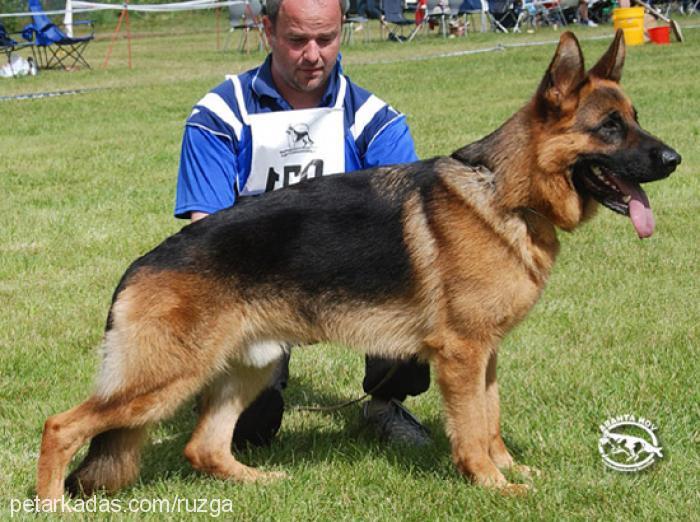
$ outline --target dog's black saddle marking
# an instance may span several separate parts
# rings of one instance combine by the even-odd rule
[[[242,198],[236,205],[189,225],[132,265],[130,271],[144,267],[192,271],[223,279],[234,276],[240,289],[242,282],[250,281],[251,290],[266,284],[295,288],[311,295],[342,293],[354,297],[371,301],[407,293],[411,288],[411,263],[403,238],[402,205],[410,192],[417,189],[422,193],[434,182],[428,162],[416,162],[409,170],[413,171],[410,181],[390,194],[372,188],[371,177],[385,174],[370,170],[303,181],[297,185],[253,198]]]

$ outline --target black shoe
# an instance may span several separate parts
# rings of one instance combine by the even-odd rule
[[[256,446],[269,446],[280,428],[284,409],[284,402],[281,391],[276,388],[268,388],[241,414],[235,427],[233,438],[233,445],[235,449],[242,449],[249,444]]]
[[[387,401],[374,398],[364,404],[363,411],[363,416],[374,429],[381,440],[391,443],[396,443],[417,446],[425,446],[432,442],[428,429],[423,426],[416,417],[407,410],[400,401],[394,399]]]

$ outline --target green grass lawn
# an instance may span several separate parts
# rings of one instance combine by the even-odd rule
[[[562,252],[547,290],[527,320],[505,341],[499,361],[504,435],[518,461],[542,470],[531,495],[514,499],[468,485],[452,467],[437,387],[407,404],[431,428],[435,444],[422,450],[383,447],[363,428],[358,406],[328,414],[288,411],[273,447],[246,451],[240,458],[251,465],[288,471],[292,479],[265,486],[228,484],[193,472],[181,454],[195,420],[190,403],[174,418],[153,429],[139,482],[118,494],[117,500],[188,498],[231,502],[236,520],[432,520],[457,519],[691,520],[700,512],[699,292],[700,196],[698,137],[700,133],[700,31],[686,28],[684,45],[630,47],[622,84],[638,108],[641,124],[681,152],[684,164],[667,180],[647,187],[659,226],[651,240],[639,241],[628,220],[603,209],[596,219],[573,234],[561,234]],[[103,24],[86,54],[95,68],[70,73],[42,71],[39,76],[0,81],[0,96],[84,88],[94,89],[84,94],[29,100],[0,101],[0,430],[0,513],[8,514],[11,499],[32,498],[40,434],[46,416],[69,408],[90,394],[104,322],[113,289],[127,265],[183,225],[172,217],[182,125],[193,104],[228,73],[240,72],[260,62],[264,55],[217,51],[212,13],[134,20],[133,69],[126,68],[126,41],[117,40],[108,69],[101,68],[114,24]],[[343,48],[345,72],[407,115],[421,158],[448,153],[494,129],[530,97],[549,63],[555,43],[459,56],[464,51],[514,43],[555,42],[558,33],[543,29],[532,35],[470,34],[468,38],[447,40],[425,35],[409,46],[380,41],[375,27],[373,42]],[[287,404],[333,404],[361,394],[362,357],[330,346],[295,351]],[[629,413],[655,421],[665,458],[641,474],[623,474],[605,469],[597,451],[598,426],[609,417]],[[610,27],[576,28],[590,66],[606,48]],[[138,518],[157,519],[164,515],[142,514]]]

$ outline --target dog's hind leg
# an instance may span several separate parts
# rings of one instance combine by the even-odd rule
[[[92,490],[100,488],[117,489],[134,480],[138,472],[138,460],[144,427],[169,415],[187,398],[193,395],[201,386],[204,380],[190,376],[158,385],[145,392],[123,392],[109,398],[94,396],[81,404],[65,412],[50,417],[45,424],[37,470],[37,496],[42,499],[59,499],[63,493],[65,472],[72,458],[81,446],[92,438],[96,438],[84,462],[78,467],[72,485],[75,489],[77,479],[81,488]]]
[[[225,368],[230,352],[229,331],[236,331],[235,320],[241,310],[222,293],[218,282],[189,273],[164,270],[145,269],[134,273],[115,297],[102,347],[104,356],[96,391],[86,402],[64,413],[49,418],[45,426],[38,466],[37,493],[41,499],[56,499],[62,496],[65,470],[77,450],[89,439],[97,437],[85,461],[78,469],[72,481],[90,489],[106,487],[111,489],[121,487],[135,478],[143,428],[174,413],[177,407],[204,387],[210,379]]]
[[[72,496],[90,495],[101,488],[112,492],[134,481],[138,476],[142,444],[146,437],[147,430],[146,426],[131,428],[121,428],[106,431],[92,438],[87,455],[83,461],[69,476],[66,480],[66,488]]]
[[[104,427],[97,421],[96,402],[93,398],[67,411],[49,418],[45,423],[37,469],[37,478],[36,493],[39,498],[55,500],[62,497],[64,489],[64,480],[65,470],[73,456],[88,439],[98,433]]]
[[[86,458],[69,482],[73,490],[116,489],[133,481],[137,474],[140,448],[145,427],[170,415],[188,398],[195,394],[218,368],[216,362],[225,358],[225,347],[205,333],[196,338],[190,333],[198,323],[196,312],[187,310],[182,304],[187,296],[182,296],[164,283],[157,291],[150,287],[141,292],[134,284],[122,291],[111,310],[112,319],[103,341],[103,361],[95,393],[85,402],[66,412],[50,417],[45,424],[38,465],[37,494],[41,499],[57,499],[63,495],[65,471],[75,453],[88,440],[95,438]]]
[[[245,409],[269,383],[279,360],[261,367],[232,365],[226,373],[218,377],[207,389],[201,399],[200,405],[201,415],[191,439],[185,449],[185,455],[194,468],[217,477],[242,482],[262,481],[285,477],[285,473],[275,472],[265,472],[247,466],[239,462],[231,452],[232,437],[237,419]]]

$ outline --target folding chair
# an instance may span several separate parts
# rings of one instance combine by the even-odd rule
[[[566,26],[567,24],[566,18],[562,9],[560,0],[534,0],[534,5],[536,9],[537,15],[540,21],[552,26]]]
[[[370,38],[368,18],[358,11],[357,1],[351,0],[349,3],[349,8],[344,18],[343,24],[342,43],[347,44],[352,44],[354,33],[357,31],[363,31],[365,42],[369,42]]]
[[[416,21],[406,19],[403,14],[403,0],[383,0],[383,15],[380,19],[381,28],[385,28],[389,31],[388,36],[390,40],[405,42],[411,38],[403,36],[403,31],[406,26],[413,26]]]
[[[238,48],[242,52],[248,52],[248,39],[251,32],[256,32],[258,36],[258,51],[267,48],[261,18],[262,8],[262,4],[260,0],[247,0],[244,2],[228,5],[229,14],[230,28],[224,46],[224,50],[226,50],[236,29],[241,29],[241,37]]]
[[[12,36],[21,36],[21,33],[8,33],[3,25],[0,23],[0,51],[4,52],[7,58],[8,63],[12,68],[12,53],[22,48],[31,46],[32,44],[28,42],[19,42],[13,39]]]
[[[436,24],[443,37],[447,38],[449,35],[449,23],[452,15],[449,3],[447,0],[428,0],[427,5],[427,13],[429,20]]]
[[[480,32],[485,32],[489,8],[487,0],[463,0],[458,9],[458,14],[464,16],[467,24],[467,29],[475,24],[471,23],[474,16],[478,15],[480,19]]]
[[[537,11],[533,0],[521,0],[520,6],[515,25],[513,28],[513,33],[520,33],[523,25],[527,24],[532,31],[535,30],[537,23]]]
[[[419,22],[409,37],[409,41],[413,39],[417,33],[429,27],[430,28],[437,26],[442,36],[446,38],[449,34],[449,26],[452,16],[450,6],[447,0],[427,0],[418,2],[416,20],[419,20],[418,13],[420,9],[422,15]]]
[[[488,14],[491,25],[493,31],[498,32],[508,33],[510,28],[516,28],[518,18],[514,11],[513,0],[488,0]]]
[[[451,16],[451,24],[454,26],[461,27],[463,31],[462,35],[466,36],[467,31],[466,31],[468,22],[465,13],[460,12],[460,8],[463,4],[463,0],[448,0],[448,4]]]
[[[26,25],[22,32],[23,38],[33,44],[32,51],[38,66],[45,69],[60,68],[67,70],[74,68],[78,64],[90,68],[90,66],[84,57],[83,53],[88,43],[94,39],[94,31],[93,22],[89,20],[74,21],[72,25],[90,25],[90,34],[82,37],[68,37],[58,26],[54,25],[45,13],[39,0],[28,0],[28,7],[32,14],[33,23]]]

